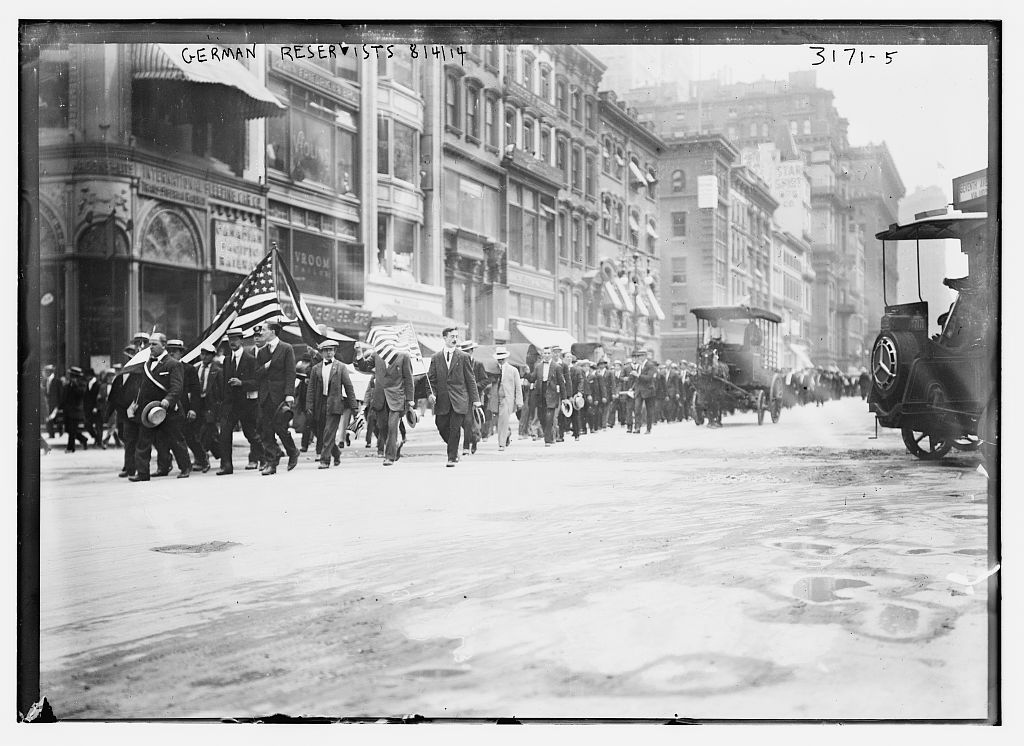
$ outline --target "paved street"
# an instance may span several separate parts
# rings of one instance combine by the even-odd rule
[[[718,431],[683,423],[656,426],[653,436],[607,431],[545,449],[540,442],[517,440],[501,455],[492,439],[452,470],[444,467],[443,445],[429,420],[415,429],[402,461],[387,470],[362,447],[344,454],[341,467],[319,472],[305,454],[297,470],[266,478],[253,471],[131,484],[116,477],[120,452],[51,453],[42,459],[41,688],[59,718],[247,717],[264,714],[382,716],[412,713],[438,717],[986,718],[987,625],[985,581],[969,586],[946,577],[954,573],[973,580],[987,572],[987,488],[976,454],[952,454],[940,463],[923,463],[907,454],[897,432],[875,430],[861,399],[784,411],[780,424],[757,427],[754,415],[736,413]]]

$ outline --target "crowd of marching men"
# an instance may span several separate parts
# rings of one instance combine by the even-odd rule
[[[390,466],[400,459],[402,447],[427,406],[433,411],[435,427],[445,443],[449,468],[494,436],[499,452],[511,447],[514,438],[543,439],[546,446],[619,426],[631,434],[651,434],[655,423],[689,419],[694,366],[684,361],[656,363],[650,351],[635,350],[631,360],[586,359],[555,346],[543,348],[533,365],[513,365],[508,348],[496,346],[486,366],[472,341],[460,341],[458,329],[444,330],[445,347],[431,358],[425,375],[414,375],[411,356],[385,328],[375,328],[366,342],[357,342],[351,365],[335,359],[337,343],[326,339],[317,350],[308,347],[297,360],[292,346],[276,337],[281,324],[273,320],[253,327],[255,346],[248,350],[243,329],[229,329],[221,345],[205,344],[195,365],[180,362],[186,348],[182,341],[140,331],[123,351],[129,362],[101,372],[71,366],[66,377],[58,377],[51,364],[44,368],[40,393],[46,405],[46,429],[51,440],[60,429],[67,433],[67,451],[87,447],[89,434],[97,447],[124,447],[122,476],[136,482],[170,474],[176,461],[179,479],[212,469],[211,457],[219,461],[218,475],[233,474],[232,439],[237,428],[249,443],[245,468],[272,476],[285,456],[289,471],[298,465],[299,455],[314,446],[320,470],[339,465],[342,450],[363,443]],[[864,393],[866,382],[811,369],[789,373],[787,406]],[[156,471],[149,464],[155,447]]]

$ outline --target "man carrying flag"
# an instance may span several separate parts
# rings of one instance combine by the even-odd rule
[[[378,446],[385,442],[385,455],[384,466],[391,466],[397,460],[399,451],[398,438],[402,415],[415,407],[412,362],[409,354],[398,347],[398,341],[392,330],[377,328],[371,331],[375,352],[372,405],[377,423]]]

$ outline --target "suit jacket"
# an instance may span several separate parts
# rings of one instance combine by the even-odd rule
[[[577,393],[582,393],[585,397],[589,395],[589,383],[585,372],[582,367],[578,365],[574,365],[569,370],[569,384],[567,396],[573,396]]]
[[[47,414],[54,408],[61,406],[64,396],[64,383],[60,377],[54,373],[48,382],[45,378],[43,385],[46,398]]]
[[[406,410],[407,403],[415,400],[411,359],[407,353],[399,353],[389,366],[379,354],[375,359],[373,398],[372,406],[376,410],[383,410],[386,404],[388,409],[402,412]]]
[[[182,364],[167,354],[153,367],[150,360],[144,364],[145,368],[141,373],[137,374],[140,380],[140,387],[138,397],[138,406],[132,420],[140,422],[141,413],[144,406],[149,403],[166,399],[169,403],[168,416],[180,415],[180,407],[184,393],[184,377]]]
[[[611,371],[606,368],[603,371],[599,369],[595,374],[596,389],[593,393],[595,400],[599,402],[603,398],[606,402],[610,400],[613,394],[612,390],[613,386],[613,375]]]
[[[676,371],[671,371],[667,380],[667,395],[672,398],[678,397],[683,394],[683,383],[681,374]]]
[[[257,370],[257,362],[253,354],[244,349],[236,369],[234,361],[234,352],[230,351],[225,358],[222,372],[221,385],[221,401],[225,406],[240,405],[247,399],[246,393],[258,391]],[[237,387],[232,386],[227,382],[232,378],[237,378],[242,381],[242,385]]]
[[[445,362],[445,349],[432,356],[428,372],[428,380],[435,395],[434,414],[446,415],[453,411],[460,414],[468,414],[473,403],[479,401],[479,394],[473,369],[473,362],[469,355],[458,349],[454,349],[450,369]]]
[[[518,369],[514,366],[506,362],[500,364],[498,380],[494,387],[494,394],[489,403],[488,409],[496,414],[502,404],[510,407],[510,411],[515,411],[522,407],[524,403],[522,381]]]
[[[197,402],[199,407],[196,411],[201,414],[211,414],[215,416],[219,414],[221,402],[223,397],[223,370],[217,363],[211,363],[207,375],[206,396],[202,396],[202,377],[203,363],[195,363],[195,369],[199,385],[199,392],[197,396]]]
[[[549,371],[548,384],[545,390],[543,405],[549,408],[557,407],[563,398],[568,398],[568,388],[562,365],[551,361]],[[535,396],[539,397],[539,393],[543,379],[543,367],[544,363],[541,359],[535,365],[530,378],[534,385]]]
[[[656,387],[657,367],[651,360],[645,360],[641,365],[639,369],[639,375],[635,381],[635,386],[634,390],[637,396],[644,398],[650,398],[656,396]]]
[[[322,361],[316,364],[310,371],[307,385],[306,398],[306,409],[307,415],[311,415],[322,406],[324,414],[339,415],[346,409],[356,410],[357,406],[352,380],[346,365],[337,359],[332,363],[326,398],[323,393],[323,381],[324,365]]]
[[[271,352],[270,344],[264,345],[257,354],[256,378],[259,384],[258,399],[261,408],[276,408],[282,404],[288,396],[294,396],[295,378],[295,360],[293,347],[289,344],[279,340],[273,352]]]
[[[182,364],[184,387],[184,395],[181,408],[183,412],[194,411],[198,415],[202,408],[201,393],[201,385],[196,368],[192,365]]]
[[[84,420],[86,412],[84,403],[88,394],[84,381],[77,381],[72,379],[62,388],[63,398],[61,405],[66,419]]]

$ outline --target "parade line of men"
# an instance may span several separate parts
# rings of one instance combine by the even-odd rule
[[[247,470],[259,470],[263,476],[275,475],[285,456],[289,472],[314,440],[320,470],[340,465],[341,452],[366,424],[366,448],[375,436],[384,467],[399,461],[407,430],[418,422],[412,361],[407,353],[393,348],[383,354],[357,342],[363,370],[373,369],[363,402],[357,400],[349,367],[335,358],[337,343],[329,339],[320,345],[316,363],[309,351],[297,365],[293,347],[277,337],[283,322],[271,321],[254,327],[256,346],[252,352],[244,348],[242,329],[228,330],[222,355],[209,343],[200,348],[200,362],[183,365],[184,343],[160,333],[138,333],[124,352],[129,359],[148,344],[150,357],[139,372],[106,371],[98,433],[90,428],[98,442],[106,420],[114,438],[125,446],[121,476],[138,483],[169,474],[176,462],[179,478],[188,478],[193,470],[210,471],[211,457],[219,460],[218,476],[233,473],[232,435],[239,426],[248,444]],[[457,328],[443,331],[444,347],[430,359],[427,375],[435,426],[446,447],[446,467],[454,467],[463,455],[475,453],[480,442],[495,434],[499,453],[512,446],[512,416],[519,418],[518,438],[543,438],[545,446],[618,425],[633,433],[651,433],[655,420],[678,421],[688,416],[688,400],[677,364],[659,366],[638,349],[632,363],[580,360],[556,346],[544,348],[532,370],[511,365],[507,348],[495,349],[496,372],[473,358],[473,341],[459,342]],[[78,402],[87,396],[80,369],[71,368],[71,381],[62,387],[62,407],[55,407],[47,421],[48,430],[61,409],[72,452],[86,417]],[[44,391],[60,387],[49,370],[44,371]],[[302,435],[300,450],[292,437],[292,424]],[[156,472],[150,472],[154,448],[156,452]]]

